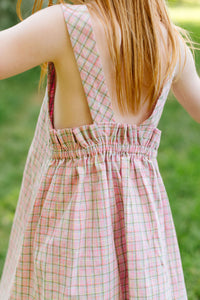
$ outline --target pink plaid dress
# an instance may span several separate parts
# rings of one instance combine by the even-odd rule
[[[48,82],[32,143],[29,150],[17,207],[13,223],[8,250],[0,285],[0,300],[32,300],[59,300],[63,299],[112,300],[146,299],[153,300],[186,300],[187,296],[178,242],[167,195],[159,170],[156,157],[161,133],[157,126],[172,83],[172,78],[166,83],[150,117],[139,126],[115,122],[101,62],[96,43],[89,12],[86,5],[61,5],[85,92],[93,120],[93,124],[72,128],[54,129],[53,112],[55,88],[55,69],[53,63],[49,63],[48,74]]]

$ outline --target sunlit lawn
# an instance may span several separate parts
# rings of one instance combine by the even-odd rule
[[[37,92],[37,87],[40,70],[39,67],[22,74],[0,82],[0,93],[1,97],[0,102],[0,154],[0,271],[1,273],[7,249],[7,245],[11,227],[18,198],[25,162],[30,144],[33,137],[36,122],[41,104],[41,96],[39,100],[35,98],[35,92]]]
[[[185,5],[181,7],[179,6],[175,6],[170,9],[170,15],[172,19],[176,20],[176,22],[184,23],[200,24],[200,4],[199,6],[195,6],[187,5],[185,3]]]
[[[159,126],[163,133],[158,160],[168,194],[178,238],[185,278],[187,291],[189,300],[195,300],[200,299],[200,207],[200,173],[199,169],[200,163],[200,125],[193,121],[171,94],[165,107]],[[188,30],[192,38],[196,41],[200,43],[200,5],[196,6],[186,6],[183,8],[176,6],[170,9],[170,14],[176,24],[181,26]],[[197,68],[200,76],[200,51],[196,51],[195,55]]]
[[[191,118],[178,103],[170,93],[159,127],[162,131],[162,136],[158,158],[160,169],[169,197],[170,203],[178,238],[188,295],[188,299],[195,300],[200,299],[200,183],[200,125],[195,122]],[[38,99],[35,95],[39,78],[39,67],[25,73],[0,82],[0,138],[1,142],[0,153],[0,247],[0,275],[2,271],[8,244],[9,236],[20,189],[23,171],[29,147],[32,140],[36,124],[42,101],[42,96]],[[170,12],[174,20],[185,28],[190,30],[192,38],[200,43],[200,7],[194,6],[187,8],[173,7]],[[196,64],[200,75],[200,52],[196,54]]]

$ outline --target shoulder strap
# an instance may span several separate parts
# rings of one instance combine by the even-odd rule
[[[141,124],[141,126],[156,127],[157,127],[159,122],[162,115],[163,110],[171,88],[172,83],[175,73],[175,68],[170,78],[169,75],[162,89],[158,99],[157,100],[155,104],[155,106],[152,113],[148,119]]]
[[[94,123],[107,122],[114,122],[113,117],[113,112],[111,106],[111,102],[105,80],[105,75],[104,75],[99,53],[97,47],[90,17],[90,14],[86,5],[81,5],[61,4],[64,16],[77,64],[79,69],[82,82],[88,103],[92,118]],[[48,78],[49,106],[49,110],[52,123],[53,125],[53,111],[55,88],[55,73],[54,66],[49,63]]]

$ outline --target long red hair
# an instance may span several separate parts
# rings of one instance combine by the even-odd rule
[[[147,85],[148,89],[148,93],[145,101],[148,101],[150,110],[159,96],[163,85],[168,76],[171,76],[176,65],[178,56],[180,52],[178,40],[180,37],[185,43],[189,42],[190,48],[194,49],[189,35],[187,31],[173,24],[169,17],[166,4],[164,0],[95,0],[80,0],[78,4],[85,4],[95,10],[91,2],[96,2],[104,19],[104,24],[108,41],[109,49],[115,68],[116,89],[118,106],[123,115],[127,111],[134,114],[139,111],[141,104],[141,94],[144,83],[144,74],[148,73],[150,79]],[[39,88],[44,80],[47,73],[47,62],[41,65],[41,74]],[[164,57],[166,65],[166,69],[163,76],[161,76],[161,70],[163,57],[160,44],[161,39],[165,50]],[[32,14],[43,8],[43,0],[35,0],[34,5],[32,10]],[[117,21],[121,30],[121,46],[119,47],[118,42],[115,21]],[[160,26],[161,21],[166,29],[168,38],[167,44],[165,41]],[[21,4],[22,0],[18,0],[17,5],[17,15],[22,21],[21,10]],[[57,4],[65,3],[65,0],[57,0]],[[48,0],[48,6],[53,5],[53,0]],[[72,0],[72,4],[78,1]],[[124,75],[122,76],[122,69]]]

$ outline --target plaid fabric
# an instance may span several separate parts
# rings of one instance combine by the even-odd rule
[[[28,153],[18,203],[12,228],[8,250],[0,285],[0,299],[30,300],[93,299],[111,300],[136,299],[183,300],[187,299],[186,291],[179,248],[168,197],[160,174],[156,158],[159,145],[161,132],[157,127],[171,84],[171,78],[164,87],[151,116],[139,126],[128,125],[115,122],[110,100],[87,5],[61,5],[63,12],[93,120],[93,124],[72,128],[54,129],[53,114],[55,87],[55,69],[53,64],[49,62],[48,75],[48,84],[37,123],[34,137]]]

